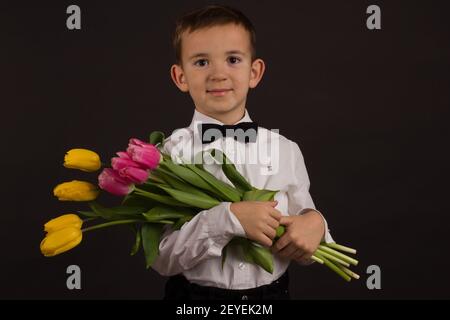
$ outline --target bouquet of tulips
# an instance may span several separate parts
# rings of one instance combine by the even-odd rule
[[[135,235],[135,242],[131,250],[131,255],[135,255],[142,246],[145,255],[147,269],[151,266],[158,254],[159,243],[165,226],[174,230],[179,229],[199,212],[205,209],[209,209],[225,201],[234,202],[250,200],[259,201],[272,201],[277,190],[264,190],[255,188],[239,173],[234,165],[220,150],[213,149],[199,153],[202,158],[207,154],[221,164],[221,168],[232,185],[218,179],[204,168],[202,164],[182,163],[176,162],[167,154],[163,153],[164,135],[161,131],[151,132],[148,144],[138,139],[130,139],[127,151],[117,152],[117,157],[111,158],[111,168],[104,168],[98,177],[98,187],[88,182],[77,180],[60,184],[54,188],[54,194],[60,201],[86,201],[91,209],[87,211],[78,211],[78,214],[66,214],[51,220],[44,225],[44,229],[47,233],[40,246],[41,252],[46,256],[54,256],[74,248],[81,242],[83,233],[94,230],[117,225],[131,225]],[[344,253],[356,254],[356,250],[334,243],[322,243],[311,258],[315,261],[327,266],[348,281],[359,276],[347,268],[351,265],[355,265],[359,262]],[[270,250],[257,244],[246,238],[234,237],[222,251],[222,266],[229,246],[240,246],[243,260],[259,265],[268,272],[273,273],[273,257]],[[102,165],[97,153],[84,149],[71,149],[65,156],[64,167],[91,172],[99,170]],[[95,201],[100,193],[100,189],[122,198],[120,205],[113,207],[105,207]],[[284,226],[279,226],[275,242],[284,232]]]

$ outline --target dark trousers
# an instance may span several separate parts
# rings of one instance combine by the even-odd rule
[[[202,286],[189,282],[182,274],[170,277],[166,283],[164,300],[290,300],[288,285],[289,287],[289,279],[287,271],[278,279],[270,284],[254,288],[241,290],[233,290],[214,287]]]

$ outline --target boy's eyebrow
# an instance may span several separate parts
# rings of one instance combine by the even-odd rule
[[[189,60],[191,60],[197,58],[203,57],[207,57],[209,55],[206,53],[197,53],[195,54],[190,57],[189,56]]]
[[[191,60],[197,58],[209,57],[207,53],[197,53],[188,58]],[[233,54],[237,54],[245,56],[245,53],[239,50],[231,50],[226,52],[227,55]]]
[[[245,55],[245,53],[239,50],[230,50],[232,51],[227,51],[226,53],[227,55],[232,54],[236,54]]]

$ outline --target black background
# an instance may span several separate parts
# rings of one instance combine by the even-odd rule
[[[450,54],[448,7],[443,1],[222,1],[241,9],[253,22],[257,31],[257,53],[268,65],[261,85],[250,93],[247,106],[253,120],[270,129],[280,129],[280,133],[298,143],[304,155],[311,181],[311,193],[318,209],[325,214],[335,240],[358,249],[359,266],[353,269],[362,276],[360,281],[345,282],[323,266],[301,267],[293,264],[290,269],[293,299],[412,299],[449,298],[448,215],[448,177]],[[0,27],[2,173],[0,297],[5,299],[158,299],[162,297],[165,279],[152,270],[145,270],[143,254],[128,256],[134,238],[128,229],[117,227],[86,234],[81,245],[69,252],[53,258],[44,258],[39,251],[43,223],[59,214],[87,208],[84,204],[58,202],[52,195],[53,186],[63,181],[82,179],[96,182],[96,175],[62,168],[63,154],[73,147],[94,149],[107,161],[116,151],[125,147],[129,137],[145,137],[153,130],[171,132],[190,123],[194,108],[189,96],[181,93],[171,82],[169,72],[173,59],[170,37],[175,19],[184,12],[212,2],[208,1],[90,1],[62,1],[30,3],[2,1]],[[66,7],[74,3],[81,7],[82,30],[70,31],[66,28]],[[82,275],[82,290],[66,289],[66,267],[72,264],[80,265]],[[375,3],[381,7],[382,30],[366,29],[366,7]],[[366,285],[368,265],[378,265],[381,269],[381,290],[369,290]],[[114,203],[113,199],[103,197],[103,203]]]

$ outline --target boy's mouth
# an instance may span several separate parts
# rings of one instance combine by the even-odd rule
[[[233,90],[231,89],[213,89],[209,90],[206,90],[206,92],[214,96],[219,97],[223,96],[227,93]]]

